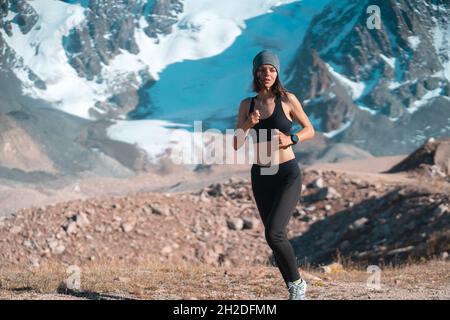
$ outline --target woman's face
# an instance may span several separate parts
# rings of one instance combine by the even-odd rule
[[[264,87],[269,88],[274,84],[278,74],[276,68],[272,65],[268,64],[264,64],[259,67],[257,71],[257,76],[260,82]]]

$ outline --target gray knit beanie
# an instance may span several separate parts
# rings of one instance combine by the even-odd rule
[[[263,50],[256,55],[253,60],[253,72],[254,74],[259,67],[260,66],[264,64],[268,64],[272,65],[276,68],[278,73],[279,73],[280,69],[280,65],[278,56],[275,54],[267,50]]]

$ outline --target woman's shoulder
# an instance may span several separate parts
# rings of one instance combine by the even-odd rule
[[[254,97],[252,96],[248,97],[247,97],[241,100],[241,104],[249,104]]]
[[[295,94],[288,91],[285,91],[284,94],[281,95],[282,102],[290,105],[293,106],[297,105],[300,102]]]
[[[250,108],[251,101],[253,97],[247,97],[243,99],[242,99],[240,103],[241,108],[244,108],[244,110],[248,111]]]
[[[287,91],[284,91],[282,95],[281,93],[281,98],[283,102],[288,102],[294,100],[292,99],[297,99],[296,95],[291,92]]]

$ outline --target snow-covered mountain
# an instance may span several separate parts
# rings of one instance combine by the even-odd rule
[[[450,1],[358,0],[334,2],[314,18],[308,29],[303,42],[291,67],[291,80],[288,84],[289,88],[303,98],[311,117],[318,128],[335,141],[352,143],[377,155],[405,153],[424,142],[430,137],[450,136]],[[379,30],[367,28],[368,15],[366,10],[370,5],[377,5],[380,9],[381,22]]]
[[[203,128],[234,129],[239,101],[252,93],[250,89],[252,57],[261,49],[268,48],[279,54],[282,66],[280,76],[290,90],[298,95],[317,130],[323,133],[328,145],[338,142],[353,144],[376,155],[407,153],[431,136],[448,136],[450,128],[450,43],[450,5],[448,1],[364,0],[245,0],[131,0],[127,1],[75,0],[5,0],[0,4],[0,68],[5,74],[10,73],[19,79],[22,95],[45,102],[55,108],[91,121],[110,120],[114,122],[106,131],[111,138],[142,146],[154,159],[173,143],[169,138],[175,127],[191,131],[195,120],[203,120]],[[379,5],[381,17],[381,29],[368,29],[368,5]],[[9,84],[1,81],[0,91],[5,91]]]

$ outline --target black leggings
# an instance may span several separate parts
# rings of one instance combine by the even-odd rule
[[[292,246],[287,238],[286,231],[286,227],[299,200],[301,189],[302,173],[295,158],[278,165],[278,169],[277,174],[265,175],[263,170],[269,169],[268,167],[254,164],[251,169],[251,180],[253,193],[257,207],[265,228],[265,234],[266,240],[273,252],[274,258],[286,284],[301,279],[297,267],[297,261]],[[277,167],[276,165],[269,168]]]

